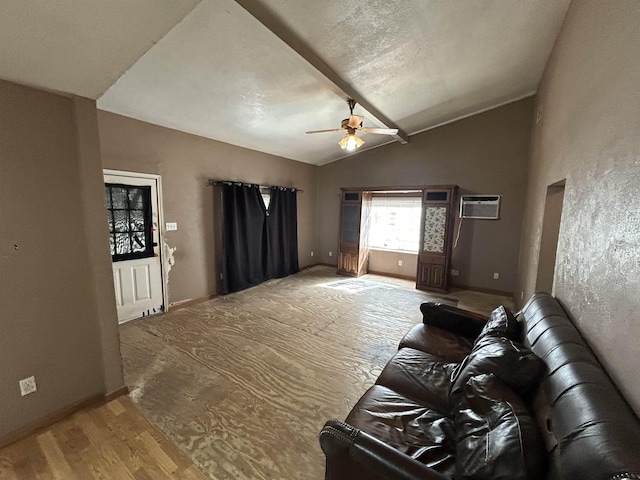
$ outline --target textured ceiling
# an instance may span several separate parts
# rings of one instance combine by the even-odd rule
[[[0,0],[0,78],[14,82],[94,99],[100,96],[132,65],[150,48],[190,12],[200,0]]]
[[[352,96],[370,107],[371,113],[358,104],[354,113],[365,115],[365,126],[397,126],[410,134],[535,93],[570,0],[399,0],[394,2],[373,0],[355,2],[296,0],[175,0],[19,2],[0,0],[0,78],[97,99],[99,108],[152,123],[308,163],[323,164],[345,156],[337,145],[342,133],[304,134],[306,130],[336,128],[349,113],[345,100]],[[394,137],[364,134],[365,149],[394,141]]]

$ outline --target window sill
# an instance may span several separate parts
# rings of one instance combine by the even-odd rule
[[[395,253],[407,255],[418,256],[418,252],[401,250],[387,249],[382,248],[378,247],[370,247],[369,250],[372,251],[378,251],[382,252]]]

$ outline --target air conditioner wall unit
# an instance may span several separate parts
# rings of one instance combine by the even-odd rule
[[[486,219],[495,220],[499,219],[500,204],[501,200],[501,195],[482,194],[484,195],[464,195],[461,197],[460,208],[460,218],[477,219]]]

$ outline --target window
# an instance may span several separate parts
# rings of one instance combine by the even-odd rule
[[[422,199],[415,194],[374,194],[371,206],[371,223],[369,235],[369,246],[373,249],[379,249],[394,250],[418,253],[419,247]]]
[[[269,213],[269,209],[271,198],[271,189],[266,187],[260,187],[260,191],[263,202],[265,204],[265,208],[268,216]]]
[[[153,248],[151,210],[151,186],[132,186],[116,184],[105,184],[106,201],[110,236],[110,250],[113,261],[120,261],[150,257],[154,255]]]

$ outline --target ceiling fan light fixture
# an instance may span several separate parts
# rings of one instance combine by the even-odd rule
[[[363,140],[354,133],[348,133],[340,140],[339,144],[342,149],[346,149],[348,151],[353,151],[358,148],[365,143]]]

